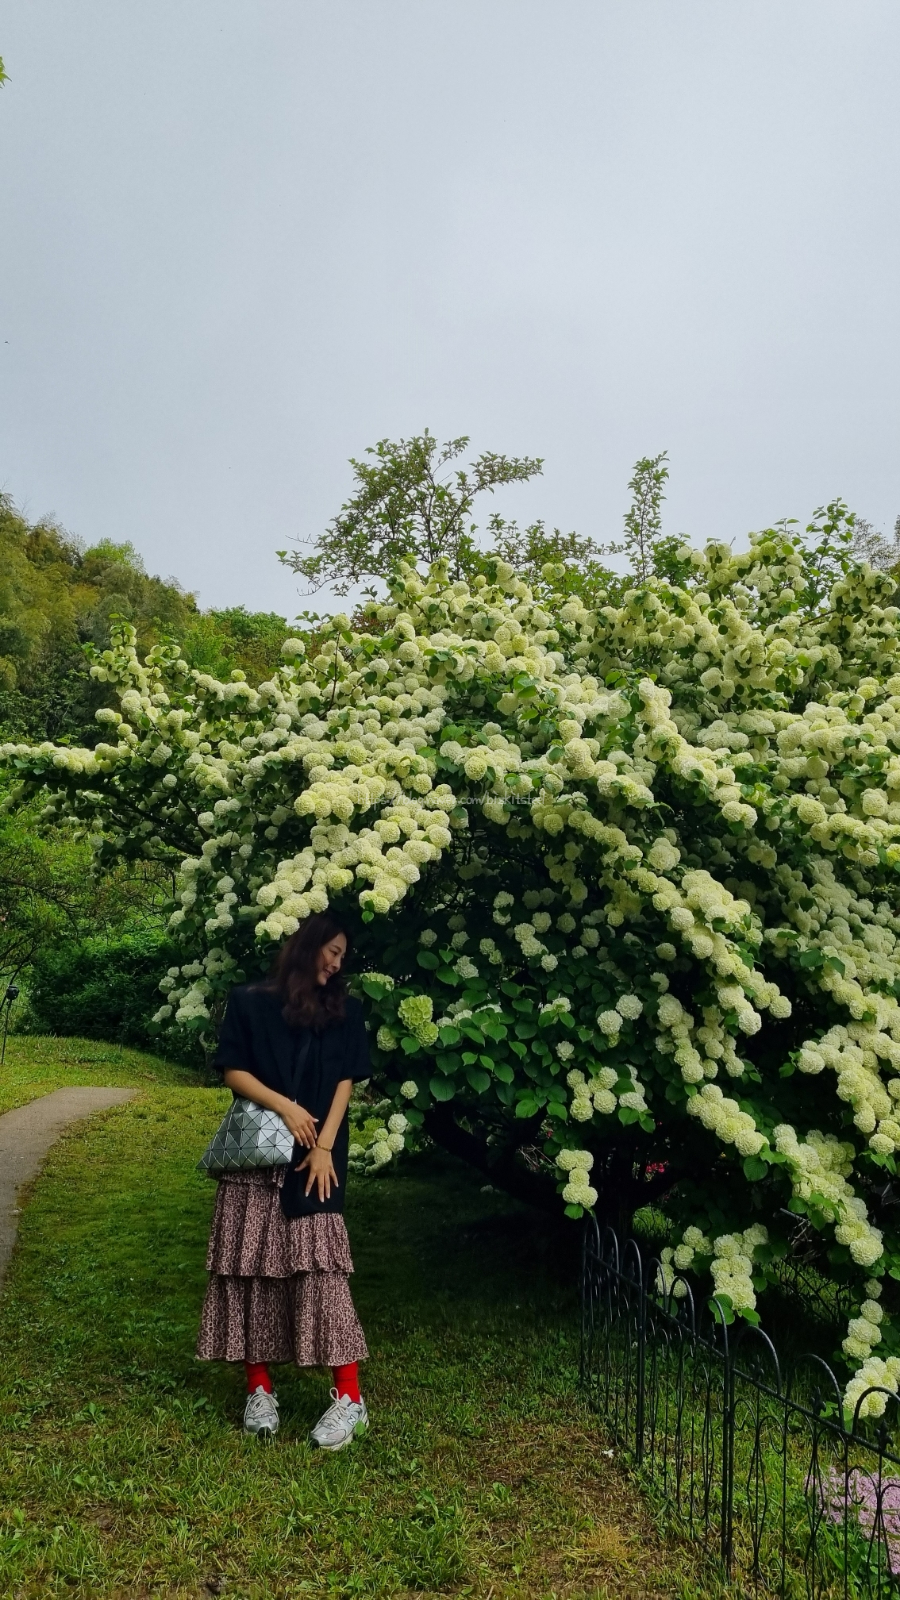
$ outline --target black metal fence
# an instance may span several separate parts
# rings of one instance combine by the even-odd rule
[[[783,1368],[772,1342],[761,1330],[743,1323],[726,1326],[720,1307],[697,1306],[689,1282],[678,1276],[666,1292],[657,1260],[645,1260],[633,1239],[622,1248],[614,1232],[589,1222],[584,1235],[581,1382],[611,1433],[678,1530],[703,1544],[720,1576],[739,1593],[781,1596],[788,1600],[887,1600],[900,1594],[900,1401],[885,1389],[872,1390],[881,1417],[868,1416],[867,1396],[861,1397],[850,1425],[843,1416],[841,1387],[827,1363],[816,1355],[802,1356]]]

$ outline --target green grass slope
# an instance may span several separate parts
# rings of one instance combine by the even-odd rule
[[[121,1086],[145,1089],[151,1086],[197,1086],[197,1072],[127,1047],[88,1039],[50,1036],[10,1035],[7,1040],[5,1060],[0,1070],[0,1114],[57,1089],[74,1086]]]

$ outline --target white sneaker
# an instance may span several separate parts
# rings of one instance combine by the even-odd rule
[[[262,1438],[273,1438],[279,1428],[278,1402],[274,1393],[269,1393],[260,1385],[248,1397],[245,1407],[243,1422],[243,1432]]]
[[[368,1429],[368,1414],[364,1401],[354,1402],[345,1396],[339,1397],[335,1388],[330,1391],[333,1402],[310,1432],[309,1439],[311,1444],[322,1449],[339,1451]]]

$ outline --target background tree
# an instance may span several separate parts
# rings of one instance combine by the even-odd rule
[[[402,561],[426,572],[435,561],[445,561],[453,579],[490,577],[492,558],[509,562],[538,595],[560,599],[575,594],[587,601],[616,598],[625,582],[651,575],[678,576],[675,552],[682,541],[662,538],[661,507],[668,470],[666,453],[638,461],[629,484],[633,500],[625,516],[625,541],[605,545],[588,536],[548,529],[542,520],[521,528],[494,511],[481,532],[471,519],[475,498],[506,484],[526,481],[543,471],[540,458],[510,458],[487,451],[467,468],[441,472],[465,452],[470,440],[466,435],[442,445],[426,430],[422,435],[398,442],[383,440],[365,452],[373,461],[351,459],[358,487],[308,555],[280,550],[278,557],[316,592],[329,585],[342,597],[367,578],[386,582]],[[616,573],[605,558],[624,554],[628,559],[628,574]]]
[[[242,670],[251,682],[258,683],[277,669],[281,660],[281,647],[291,631],[285,618],[275,613],[251,613],[241,606],[198,613],[181,635],[180,641],[185,658],[191,666],[220,678],[228,678],[234,670]]]
[[[250,613],[242,606],[203,612],[176,580],[149,575],[132,543],[103,540],[89,547],[49,520],[28,523],[8,497],[0,496],[0,729],[13,737],[64,739],[93,744],[97,736],[96,712],[107,700],[102,687],[90,677],[90,650],[108,647],[113,620],[126,620],[134,626],[140,650],[146,651],[163,638],[178,639],[190,665],[224,678],[237,669],[258,682],[275,668],[289,624],[275,613]]]
[[[54,827],[36,804],[12,811],[0,808],[0,976],[6,981],[18,976],[51,949],[62,944],[72,947],[87,937],[113,938],[139,926],[163,931],[163,911],[172,888],[172,879],[158,863],[142,863],[136,871],[117,868],[102,874],[95,873],[92,851],[83,837],[76,837],[71,827]]]
[[[510,483],[527,481],[542,470],[542,460],[484,453],[468,466],[441,473],[462,455],[470,442],[466,435],[441,445],[427,430],[422,435],[397,442],[383,440],[365,452],[373,460],[350,460],[358,487],[308,555],[280,550],[279,558],[308,584],[311,593],[331,584],[341,596],[368,578],[386,579],[404,560],[429,566],[433,561],[446,561],[452,577],[464,576],[477,548],[475,525],[469,521],[476,497]]]
[[[900,516],[896,520],[893,532],[893,540],[888,540],[867,519],[857,517],[853,533],[851,551],[854,561],[867,562],[876,569],[887,572],[895,572],[900,566]]]

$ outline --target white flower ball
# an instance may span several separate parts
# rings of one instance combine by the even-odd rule
[[[599,1014],[597,1018],[598,1027],[601,1032],[610,1037],[617,1037],[622,1025],[622,1018],[617,1010],[607,1010]]]

